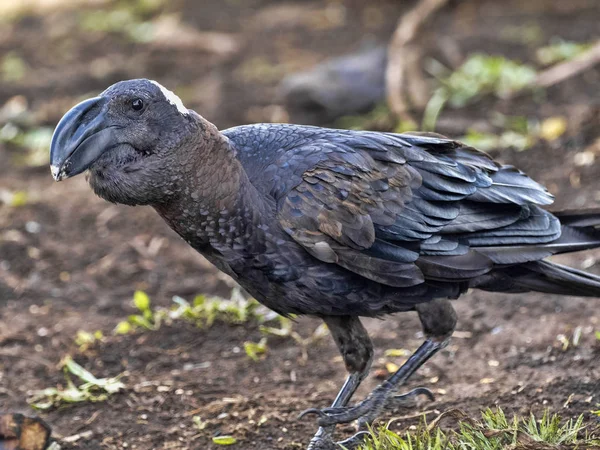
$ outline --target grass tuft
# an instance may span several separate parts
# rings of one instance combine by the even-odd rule
[[[118,392],[126,387],[119,379],[121,377],[103,378],[98,378],[74,361],[71,356],[67,355],[61,362],[64,371],[66,387],[48,388],[34,392],[29,400],[30,405],[37,409],[44,410],[70,403],[91,402],[97,402],[106,400],[109,396]],[[71,380],[71,374],[85,383],[78,386]]]
[[[359,450],[510,450],[517,449],[537,450],[562,449],[583,449],[600,448],[600,437],[591,435],[584,424],[583,416],[565,421],[546,410],[540,420],[533,415],[526,417],[513,416],[510,420],[500,408],[483,410],[481,420],[473,420],[460,410],[450,410],[442,414],[428,425],[424,422],[413,432],[397,433],[392,431],[386,426],[371,431],[369,440]],[[440,422],[453,419],[454,429],[442,429]]]
[[[301,362],[306,362],[308,358],[308,348],[328,334],[328,330],[324,324],[320,326],[308,337],[304,338],[293,329],[294,323],[290,318],[280,316],[261,305],[254,299],[248,299],[243,296],[237,287],[229,299],[199,295],[190,302],[178,296],[173,297],[174,305],[170,308],[159,307],[153,308],[149,297],[144,291],[136,291],[133,296],[133,305],[138,312],[129,316],[126,320],[119,322],[112,333],[118,335],[124,335],[139,331],[157,331],[163,323],[170,325],[179,320],[189,322],[200,328],[210,328],[215,322],[239,325],[251,322],[260,324],[260,328],[263,338],[257,343],[248,341],[244,343],[244,349],[248,357],[255,361],[261,360],[268,351],[268,338],[273,336],[292,339],[300,346],[302,354]],[[264,325],[279,322],[279,327]]]
[[[234,289],[230,299],[197,295],[191,303],[178,296],[173,297],[174,305],[169,309],[161,307],[153,308],[149,297],[144,291],[135,291],[133,298],[133,304],[139,313],[130,315],[126,320],[119,323],[114,330],[114,334],[128,334],[139,329],[143,329],[153,331],[158,330],[163,322],[170,324],[177,320],[183,320],[192,323],[200,328],[210,327],[217,321],[232,324],[242,324],[254,319],[260,322],[267,320],[266,315],[257,311],[259,304],[254,299],[244,299],[238,289]]]
[[[425,110],[423,120],[423,130],[433,130],[442,109],[447,104],[455,108],[460,108],[472,103],[484,96],[492,94],[499,98],[505,98],[531,85],[537,73],[534,67],[499,56],[480,54],[473,54],[457,69],[452,72],[435,60],[430,62],[430,72],[437,78],[440,85],[434,92]]]
[[[593,43],[580,43],[564,40],[559,38],[551,39],[550,45],[537,49],[536,54],[536,58],[539,63],[543,65],[549,65],[571,59],[581,54],[590,49],[593,45]]]

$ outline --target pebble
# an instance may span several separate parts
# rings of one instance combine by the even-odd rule
[[[28,233],[35,234],[39,233],[41,230],[41,226],[38,222],[32,221],[27,221],[25,225],[25,229]]]

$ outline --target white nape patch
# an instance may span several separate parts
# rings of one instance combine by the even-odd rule
[[[166,88],[159,83],[153,80],[148,80],[152,83],[158,87],[161,91],[165,97],[167,101],[175,106],[181,114],[188,115],[189,113],[188,109],[184,105],[179,97],[171,91]]]

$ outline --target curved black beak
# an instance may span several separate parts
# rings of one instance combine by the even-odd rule
[[[65,114],[59,122],[53,134],[50,149],[50,158],[51,170],[53,178],[58,181],[74,176],[83,172],[91,166],[103,152],[114,144],[116,127],[105,124],[106,117],[103,109],[106,99],[98,96],[84,101],[75,106]]]

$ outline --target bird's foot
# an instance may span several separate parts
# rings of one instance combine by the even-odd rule
[[[367,425],[372,423],[381,413],[385,409],[405,404],[419,395],[426,395],[430,400],[434,400],[433,393],[428,389],[421,387],[415,389],[405,394],[392,396],[393,388],[389,383],[385,382],[374,390],[366,399],[354,406],[350,407],[336,407],[320,409],[313,408],[304,411],[300,414],[300,418],[310,414],[316,414],[318,416],[318,424],[322,427],[326,427],[338,424],[351,422],[357,420],[360,431],[364,429]]]
[[[320,428],[317,433],[310,442],[307,450],[355,450],[363,444],[365,439],[370,433],[366,431],[361,431],[357,433],[349,438],[342,441],[333,441],[332,434],[334,427],[328,427],[328,429]]]

